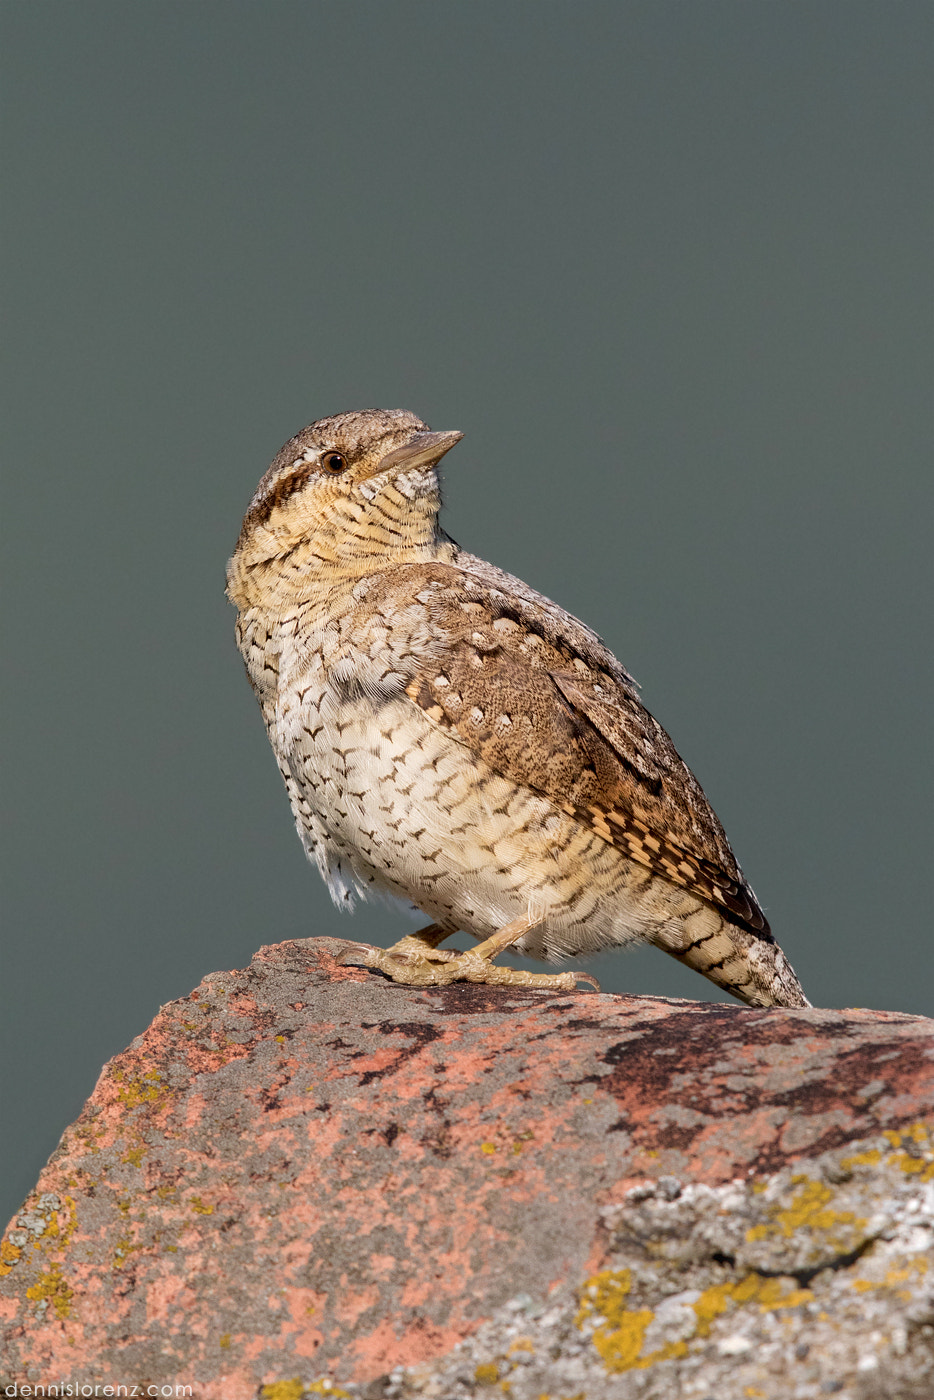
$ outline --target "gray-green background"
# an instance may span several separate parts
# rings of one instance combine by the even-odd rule
[[[324,932],[388,943],[403,930],[379,908],[342,921],[303,855],[232,636],[233,614],[223,596],[224,565],[255,482],[282,441],[315,417],[356,406],[404,407],[467,438],[445,462],[447,528],[464,545],[517,573],[592,623],[643,684],[643,694],[701,780],[813,1001],[931,1012],[928,700],[931,689],[923,610],[929,543],[931,316],[931,9],[926,3],[625,3],[476,0],[306,3],[7,3],[3,7],[7,389],[5,471],[6,882],[4,1208],[14,1209],[107,1059],[207,971],[244,965],[259,944]],[[649,949],[599,961],[605,989],[713,998],[712,986]]]

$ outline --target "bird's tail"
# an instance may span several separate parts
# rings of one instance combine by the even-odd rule
[[[708,905],[709,913],[714,916],[701,936],[691,936],[683,923],[666,925],[654,939],[658,946],[750,1006],[795,1008],[810,1006],[791,964],[770,933],[755,933],[729,921]]]

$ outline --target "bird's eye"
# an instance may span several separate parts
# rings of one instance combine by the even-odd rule
[[[346,469],[348,464],[344,455],[336,451],[332,451],[325,453],[321,460],[321,465],[329,474],[336,475],[341,473]]]

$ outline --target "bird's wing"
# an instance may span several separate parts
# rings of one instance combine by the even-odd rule
[[[723,830],[701,788],[663,730],[637,698],[635,684],[595,634],[576,619],[517,581],[485,564],[486,578],[459,563],[403,565],[380,574],[367,585],[366,613],[386,624],[404,616],[409,629],[417,616],[423,617],[431,644],[417,648],[405,692],[432,722],[474,751],[498,774],[544,795],[630,857],[722,909],[729,919],[769,938],[768,923],[737,864]]]

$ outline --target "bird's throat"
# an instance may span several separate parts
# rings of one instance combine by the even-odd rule
[[[240,540],[228,569],[228,595],[240,610],[261,605],[266,609],[285,610],[300,602],[324,604],[336,594],[353,589],[361,579],[401,563],[450,562],[456,548],[440,528],[438,518],[440,499],[437,488],[410,492],[405,481],[387,483],[368,500],[362,491],[336,497],[327,510],[307,519],[297,510],[272,514],[268,521]]]

